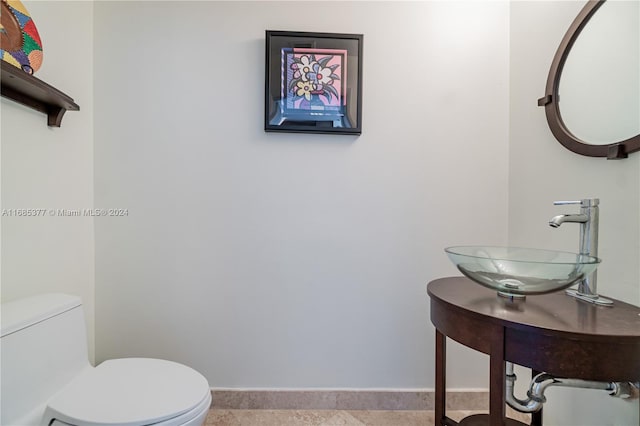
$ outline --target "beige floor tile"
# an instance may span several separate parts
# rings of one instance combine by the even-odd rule
[[[213,410],[212,408],[209,412],[205,422],[205,426],[241,426],[240,422],[237,419],[232,412],[232,410]]]
[[[240,409],[211,409],[208,415],[205,426],[429,426],[434,424],[434,412],[429,410],[400,410],[396,411],[386,410],[262,410]],[[447,410],[447,416],[456,421],[473,414],[484,413],[488,411],[463,411]],[[523,421],[528,424],[530,416],[510,411],[508,416]]]
[[[367,426],[425,426],[434,424],[434,415],[433,411],[412,411],[408,410],[396,411],[382,411],[360,410],[349,410],[347,412]]]
[[[321,424],[320,426],[364,426],[365,424],[357,419],[349,413],[345,411],[334,411],[335,414],[330,418]]]
[[[331,410],[229,410],[234,416],[241,426],[318,426],[322,425],[336,415],[339,412]]]

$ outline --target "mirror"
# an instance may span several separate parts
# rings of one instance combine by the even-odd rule
[[[551,131],[564,146],[572,151],[583,155],[613,159],[626,158],[629,153],[640,150],[640,1],[597,0],[588,2],[574,21],[562,41],[553,61],[547,81],[545,96],[538,100],[538,105],[544,106]]]
[[[576,41],[567,57],[559,82],[558,99],[560,111],[563,121],[576,137],[590,144],[603,145],[630,138],[640,133],[640,1],[608,1],[593,16]]]

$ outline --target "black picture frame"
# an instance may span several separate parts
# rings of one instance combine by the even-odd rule
[[[266,132],[286,132],[361,135],[362,131],[362,56],[363,34],[353,34],[280,31],[266,30],[265,86],[265,111],[264,128]]]

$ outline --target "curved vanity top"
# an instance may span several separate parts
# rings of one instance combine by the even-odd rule
[[[541,295],[530,295],[523,301],[513,303],[506,299],[497,296],[496,292],[481,286],[464,277],[449,277],[431,281],[427,288],[431,301],[431,318],[436,328],[449,337],[467,346],[491,355],[489,341],[496,333],[504,332],[504,359],[536,370],[549,372],[558,376],[607,381],[634,381],[640,378],[640,308],[617,300],[612,307],[598,306],[580,301],[559,292]]]
[[[452,309],[459,308],[483,316],[487,320],[499,323],[508,323],[510,328],[526,330],[534,328],[547,333],[562,333],[566,338],[576,337],[589,340],[609,340],[614,339],[619,343],[626,341],[630,343],[637,342],[640,337],[640,308],[615,299],[612,307],[599,306],[582,302],[561,292],[539,295],[528,295],[525,300],[512,302],[508,299],[497,296],[495,291],[485,288],[463,277],[449,277],[432,281],[428,287],[429,295],[451,305]]]

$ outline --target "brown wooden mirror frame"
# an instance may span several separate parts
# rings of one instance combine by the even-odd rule
[[[548,75],[544,97],[538,99],[538,106],[544,106],[548,124],[552,133],[559,142],[569,150],[582,155],[594,157],[606,157],[610,159],[618,159],[627,158],[628,154],[640,150],[640,134],[624,140],[603,145],[593,145],[580,139],[570,132],[563,121],[559,110],[558,99],[558,89],[561,75],[568,55],[576,39],[595,12],[603,5],[606,0],[589,0],[572,23],[569,29],[562,40],[554,58]]]

